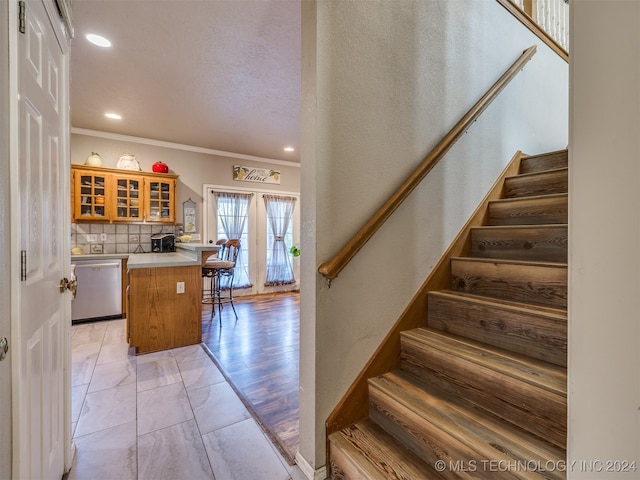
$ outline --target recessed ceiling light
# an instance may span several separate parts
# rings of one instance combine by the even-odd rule
[[[122,116],[118,114],[114,113],[105,113],[105,116],[111,119],[120,120],[122,119]]]
[[[284,149],[284,151],[289,152],[293,152],[295,150],[294,147],[290,146],[285,146]]]
[[[94,34],[87,34],[86,36],[87,40],[95,45],[106,48],[111,47],[111,42],[106,38],[100,35]]]

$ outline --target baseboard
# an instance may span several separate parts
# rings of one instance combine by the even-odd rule
[[[307,479],[312,480],[326,480],[327,476],[326,466],[324,466],[316,470],[315,470],[299,452],[297,452],[295,457],[297,465],[303,473]]]

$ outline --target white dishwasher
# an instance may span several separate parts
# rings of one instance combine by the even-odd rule
[[[84,321],[103,320],[117,318],[121,318],[123,313],[122,304],[122,263],[120,259],[87,259],[85,260],[72,260],[72,264],[75,265],[75,273],[77,281],[77,293],[75,298],[72,302],[72,323],[78,323]]]

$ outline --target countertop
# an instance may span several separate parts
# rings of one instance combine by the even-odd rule
[[[95,260],[121,259],[126,259],[132,254],[126,253],[124,254],[91,254],[71,255],[71,261],[72,263],[76,261]]]
[[[167,253],[144,253],[130,254],[128,258],[127,267],[129,269],[140,268],[155,268],[166,267],[189,266],[196,266],[201,264],[200,258],[193,254],[180,253],[176,252],[171,252]]]
[[[211,244],[189,243],[184,243],[176,242],[176,252],[166,253],[139,253],[117,254],[99,254],[71,255],[72,264],[77,261],[90,260],[88,261],[115,259],[128,259],[127,264],[127,268],[154,268],[184,266],[197,266],[202,264],[202,252],[218,251],[221,247]]]

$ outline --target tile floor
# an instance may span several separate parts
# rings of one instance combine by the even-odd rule
[[[299,468],[289,466],[261,430],[205,351],[198,345],[139,356],[128,355],[124,319],[76,325],[72,326],[72,417],[76,455],[68,480],[128,479],[302,480],[306,478]]]

